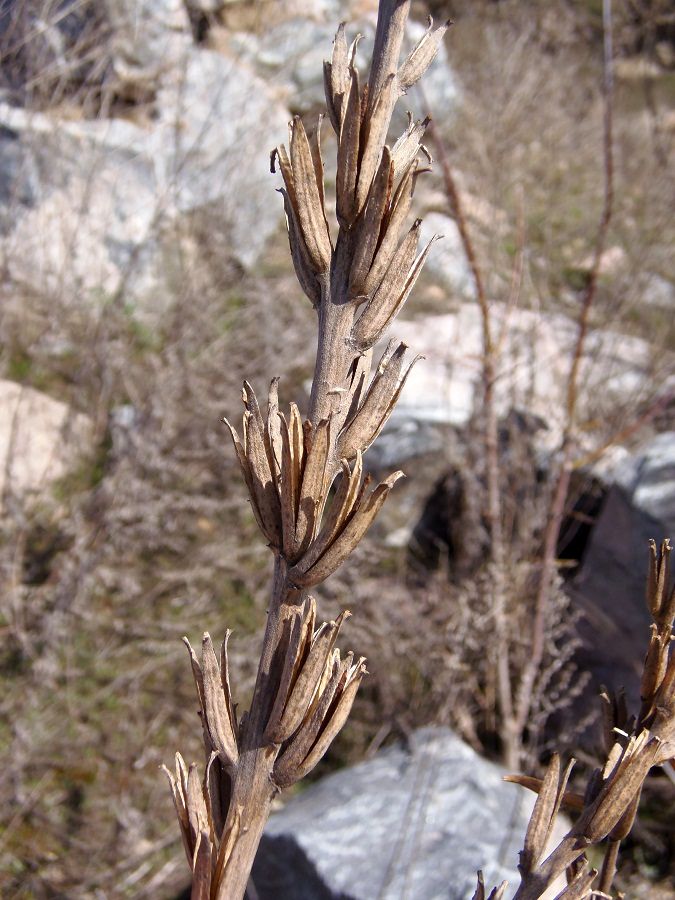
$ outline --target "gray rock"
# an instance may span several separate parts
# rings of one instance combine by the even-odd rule
[[[580,671],[589,673],[590,677],[581,696],[574,700],[573,712],[577,724],[599,710],[598,695],[602,685],[614,690],[625,688],[629,710],[636,713],[640,704],[640,689],[639,676],[649,640],[650,617],[644,601],[644,589],[647,567],[649,538],[659,541],[666,536],[664,523],[636,506],[627,492],[617,485],[611,485],[608,490],[584,551],[580,568],[568,587],[576,609],[583,615],[577,630],[582,643],[574,657]],[[598,742],[594,732],[588,735],[590,742]]]
[[[276,85],[292,103],[294,109],[304,113],[325,106],[323,75],[323,61],[330,58],[338,15],[329,8],[320,16],[315,9],[312,17],[299,15],[276,25],[259,35],[244,32],[231,34],[228,39],[230,51],[245,60],[263,77],[274,80]],[[436,59],[424,77],[424,92],[430,108],[446,121],[457,105],[459,94],[456,78],[450,66],[445,46],[441,45]],[[347,39],[352,40],[358,32],[363,36],[357,55],[357,64],[360,68],[371,52],[375,31],[376,19],[374,15],[347,20]],[[408,109],[418,118],[426,116],[427,111],[417,90],[413,89],[401,101],[394,119],[393,131],[400,131],[407,123],[405,113]],[[414,46],[426,29],[420,23],[409,21],[404,52]]]
[[[304,113],[325,107],[325,98],[323,76],[323,61],[330,58],[337,20],[317,21],[304,17],[296,17],[280,23],[258,35],[244,32],[230,34],[228,42],[231,52],[252,66],[259,75],[272,82],[297,112]],[[374,34],[374,24],[368,21],[357,24],[347,23],[348,39],[352,39],[359,30],[366,41],[371,45]]]
[[[90,418],[70,409],[68,405],[53,398],[44,393],[8,380],[0,380],[0,511],[6,496],[23,497],[39,490],[66,474],[92,448],[93,428]]]
[[[432,212],[424,216],[420,230],[420,246],[424,246],[436,235],[442,237],[431,249],[425,265],[425,273],[434,276],[451,294],[453,300],[474,298],[475,294],[475,287],[462,245],[456,223],[451,217],[437,212]]]
[[[26,284],[39,293],[79,296],[93,294],[102,297],[115,293],[137,250],[150,240],[157,209],[157,184],[146,135],[142,129],[127,122],[59,122],[48,116],[0,105],[0,120],[12,134],[10,148],[22,157],[16,161],[17,173],[27,188],[13,198],[7,213],[3,244],[10,276],[14,281]],[[141,293],[144,282],[136,268],[135,288]],[[10,141],[0,140],[0,154]]]
[[[397,900],[404,896],[421,900],[463,900],[474,892],[477,868],[482,868],[487,881],[493,884],[506,877],[514,887],[518,882],[517,861],[532,804],[523,791],[503,782],[501,768],[484,760],[447,729],[426,728],[413,735],[408,751],[396,746],[382,751],[373,759],[327,777],[294,798],[269,821],[253,871],[253,880],[260,899],[308,900],[322,897],[328,900]]]
[[[147,128],[122,120],[68,121],[0,104],[0,160],[12,176],[0,182],[0,192],[9,199],[1,220],[2,247],[11,279],[39,293],[100,300],[123,291],[126,301],[157,314],[170,295],[161,237],[164,227],[190,212],[211,209],[218,226],[227,229],[231,252],[245,266],[253,266],[282,215],[282,203],[275,203],[274,182],[269,173],[269,150],[284,136],[288,115],[261,79],[234,60],[189,45],[181,62],[165,72],[157,95],[158,116]]]
[[[183,54],[192,41],[189,17],[184,0],[107,0],[107,5],[115,33],[114,44],[113,65],[115,74],[120,81],[156,79],[162,70],[171,67]]]
[[[656,435],[619,463],[614,471],[610,470],[605,477],[611,478],[624,488],[633,504],[646,513],[663,522],[667,531],[667,535],[653,535],[657,540],[662,536],[668,536],[675,539],[675,432],[669,431]]]
[[[155,153],[158,181],[166,190],[170,205],[182,213],[214,203],[224,213],[229,226],[232,250],[244,266],[252,266],[283,214],[282,204],[274,195],[275,183],[269,174],[269,154],[273,147],[285,138],[289,114],[276,100],[267,83],[236,60],[208,50],[193,50],[186,56],[183,68],[164,83],[158,95],[160,115],[151,137]]]
[[[393,429],[407,422],[463,425],[469,420],[480,397],[482,334],[480,311],[476,303],[460,303],[453,313],[395,322],[391,333],[425,357],[413,368],[390,422]],[[547,315],[516,308],[506,317],[504,304],[492,304],[493,326],[497,334],[505,326],[505,339],[499,364],[496,397],[498,415],[504,415],[512,408],[521,408],[540,418],[548,426],[537,434],[538,446],[545,451],[555,451],[559,445],[565,418],[565,388],[576,331],[575,323],[563,315]],[[653,351],[648,341],[606,330],[589,331],[580,369],[582,415],[600,419],[633,396],[640,397],[648,380]],[[675,376],[661,380],[659,389],[665,397],[675,386]],[[595,451],[594,435],[589,432],[582,435],[583,451]]]
[[[642,290],[642,297],[645,303],[658,308],[669,309],[675,308],[675,285],[673,281],[656,274],[646,274],[646,283]]]

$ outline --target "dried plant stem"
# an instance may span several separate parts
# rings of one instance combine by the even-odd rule
[[[362,457],[388,419],[413,363],[405,363],[406,345],[391,341],[371,374],[372,350],[404,303],[416,281],[431,244],[418,254],[419,220],[408,230],[406,222],[414,190],[425,123],[412,123],[392,149],[385,144],[395,100],[419,79],[433,59],[446,26],[429,30],[399,68],[399,56],[410,0],[381,0],[369,89],[362,92],[355,57],[357,40],[348,48],[343,25],[338,29],[330,62],[323,64],[328,117],[338,139],[336,194],[338,230],[334,244],[326,213],[319,125],[311,136],[298,116],[290,123],[289,146],[279,145],[271,155],[272,169],[280,167],[291,254],[298,281],[318,314],[317,352],[308,418],[303,421],[294,403],[287,416],[279,410],[278,377],[270,385],[265,416],[249,383],[243,385],[243,437],[229,425],[255,518],[274,556],[274,573],[266,627],[250,710],[237,722],[229,680],[226,636],[218,662],[209,634],[204,634],[201,664],[187,641],[199,701],[207,763],[204,781],[177,754],[175,775],[167,770],[189,862],[193,872],[192,900],[242,900],[273,797],[306,775],[317,764],[345,722],[365,671],[365,660],[341,655],[334,645],[347,612],[315,629],[316,601],[307,593],[338,568],[360,541],[401,473],[395,472],[368,493]],[[338,473],[341,477],[332,496],[328,494]]]
[[[349,336],[355,319],[356,305],[349,302],[350,249],[347,245],[350,238],[340,233],[335,254],[333,273],[321,276],[321,304],[319,308],[318,341],[308,417],[314,426],[332,414],[338,414],[343,398],[334,388],[345,383],[354,352],[349,345]],[[334,470],[338,461],[334,458],[331,463]]]
[[[606,848],[599,880],[597,888],[599,892],[609,893],[611,889],[614,877],[616,873],[617,863],[621,840],[610,840]]]
[[[486,294],[483,277],[444,142],[432,121],[429,129],[437,155],[449,204],[457,226],[463,249],[471,271],[481,316],[482,336],[482,393],[487,497],[486,510],[490,540],[489,552],[491,565],[492,613],[494,621],[494,646],[497,696],[501,721],[504,759],[509,768],[518,768],[521,761],[521,737],[514,718],[514,714],[506,602],[506,549],[504,544],[498,433],[498,419],[495,395],[499,349],[493,337],[490,306]],[[512,284],[518,284],[517,270],[521,267],[518,262]],[[422,86],[419,90],[424,98]]]
[[[605,247],[612,214],[614,193],[613,180],[613,157],[612,110],[613,88],[611,0],[603,0],[604,51],[603,56],[603,147],[604,197],[601,217],[596,237],[592,267],[582,302],[578,323],[577,334],[567,385],[566,417],[561,446],[559,468],[544,536],[542,562],[532,628],[532,648],[522,675],[515,704],[516,726],[520,732],[526,725],[530,711],[536,678],[543,660],[546,623],[556,565],[556,553],[574,461],[580,368],[590,321],[590,314],[596,295],[602,257]]]
[[[265,727],[278,686],[280,660],[275,658],[285,623],[291,608],[286,566],[278,556],[275,560],[269,612],[250,713],[242,734],[239,759],[225,831],[236,828],[238,835],[226,864],[222,880],[223,890],[217,895],[216,900],[226,900],[244,896],[255,856],[276,790],[272,777],[272,769],[276,754],[263,737]]]
[[[517,775],[505,778],[534,790],[538,795],[528,827],[519,865],[521,883],[513,900],[534,900],[542,895],[557,877],[567,870],[568,886],[558,896],[558,900],[589,900],[593,897],[609,897],[616,871],[620,845],[633,828],[644,782],[653,767],[668,763],[675,753],[675,657],[672,653],[672,631],[675,618],[675,587],[671,587],[669,568],[671,549],[669,541],[664,539],[659,550],[651,540],[645,602],[653,622],[640,685],[641,709],[637,716],[628,713],[623,692],[602,694],[604,739],[606,755],[602,765],[591,774],[584,795],[566,791],[573,760],[561,777],[559,757],[555,753],[543,779]],[[579,813],[577,821],[550,855],[541,861],[558,812],[562,805]],[[598,872],[589,870],[585,850],[606,842],[604,857],[598,885],[594,887]]]

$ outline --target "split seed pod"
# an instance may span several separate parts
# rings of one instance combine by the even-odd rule
[[[222,763],[227,767],[235,766],[238,759],[237,726],[231,694],[227,657],[227,644],[230,632],[226,634],[221,651],[221,664],[216,658],[210,635],[205,631],[202,643],[202,661],[200,665],[187,637],[182,638],[190,655],[192,669],[200,706],[200,712],[205,730],[210,740],[210,749],[216,752]]]

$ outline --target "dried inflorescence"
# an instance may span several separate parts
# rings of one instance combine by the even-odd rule
[[[397,471],[368,493],[369,478],[363,478],[362,447],[369,445],[386,421],[405,379],[400,376],[402,354],[386,351],[362,403],[357,409],[340,434],[333,435],[333,414],[313,426],[310,420],[302,420],[297,405],[291,404],[288,418],[278,410],[277,378],[270,385],[267,414],[264,420],[252,388],[246,383],[242,392],[245,406],[242,441],[233,425],[228,424],[248,490],[254,515],[271,548],[288,563],[290,583],[299,589],[318,585],[343,562],[359,542],[374,519],[391,489],[402,473]],[[334,475],[332,460],[336,452],[341,456],[341,477],[332,500],[327,502]]]
[[[373,348],[407,299],[433,242],[418,253],[420,220],[407,224],[421,156],[429,158],[421,143],[428,121],[412,122],[392,148],[385,143],[396,100],[419,79],[435,55],[447,26],[430,28],[399,68],[398,61],[410,0],[381,0],[369,83],[362,87],[355,61],[358,37],[349,48],[341,25],[325,73],[327,116],[337,135],[336,232],[331,233],[325,198],[320,120],[311,137],[298,116],[290,123],[288,149],[282,144],[272,153],[271,168],[280,170],[291,253],[298,281],[318,313],[317,356],[308,413],[304,418],[294,403],[286,414],[279,408],[278,379],[272,379],[264,415],[251,385],[244,383],[242,434],[228,424],[256,520],[275,558],[272,594],[253,699],[249,711],[237,720],[228,674],[226,637],[218,660],[209,635],[204,636],[201,663],[187,641],[197,692],[207,764],[204,782],[177,757],[176,774],[168,773],[193,879],[193,897],[241,899],[274,793],[306,775],[319,761],[346,720],[365,670],[365,659],[341,654],[335,645],[345,614],[316,628],[316,603],[306,593],[336,570],[362,539],[401,473],[397,471],[371,489],[362,458],[389,418],[415,359],[406,361],[406,345],[392,340],[372,373]]]
[[[612,695],[607,689],[601,694],[606,761],[591,774],[584,796],[567,790],[567,783],[574,760],[570,762],[561,779],[559,758],[554,754],[543,780],[521,775],[508,776],[506,780],[516,782],[536,792],[538,796],[530,821],[520,862],[521,883],[514,900],[529,900],[539,897],[562,873],[567,872],[568,886],[558,897],[562,900],[582,900],[606,896],[612,886],[620,844],[628,835],[633,827],[644,782],[652,767],[667,763],[675,757],[675,661],[671,652],[675,604],[675,586],[668,590],[670,545],[666,539],[658,552],[655,542],[651,542],[646,598],[653,624],[641,682],[641,710],[638,716],[629,716],[622,690]],[[546,859],[542,859],[555,817],[560,807],[579,813],[578,819],[567,835]],[[605,843],[602,871],[589,870],[585,853],[588,847]]]

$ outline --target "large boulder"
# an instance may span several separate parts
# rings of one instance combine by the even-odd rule
[[[630,498],[632,504],[663,523],[669,537],[675,540],[675,431],[667,431],[656,435],[644,442],[631,453],[626,455],[608,474],[616,483],[622,486]]]
[[[284,136],[289,115],[263,80],[235,59],[183,43],[181,57],[168,60],[156,87],[156,116],[143,125],[120,119],[75,121],[0,104],[0,169],[13,175],[0,181],[4,201],[0,239],[10,278],[35,293],[102,300],[120,294],[134,306],[159,311],[172,291],[164,236],[180,218],[195,212],[210,214],[217,228],[227,231],[229,251],[246,267],[253,266],[282,216],[282,204],[273,200],[275,183],[269,173],[269,151]]]
[[[64,475],[77,464],[91,447],[93,431],[91,420],[87,416],[74,412],[68,405],[34,389],[6,380],[0,380],[0,512],[7,497],[22,497],[32,492],[36,492]]]
[[[389,433],[394,450],[398,432],[407,438],[400,446],[424,452],[433,426],[464,426],[481,403],[481,361],[483,341],[480,308],[474,303],[458,303],[453,312],[396,322],[392,333],[424,357],[413,369],[382,437]],[[559,447],[566,416],[566,385],[577,328],[572,320],[560,314],[545,314],[523,309],[507,310],[504,304],[492,304],[492,324],[495,335],[504,334],[495,391],[498,414],[505,415],[511,408],[519,408],[542,420],[546,427],[537,432],[537,444],[545,452]],[[642,397],[651,372],[653,353],[648,341],[604,329],[589,331],[580,367],[580,402],[582,415],[601,420],[631,397]],[[659,390],[664,397],[675,388],[675,375],[660,382]],[[593,433],[585,432],[580,437],[585,451],[596,450]],[[389,464],[406,460],[387,459]]]
[[[513,890],[518,883],[517,862],[533,800],[522,791],[502,781],[503,769],[479,756],[447,729],[427,728],[412,735],[408,748],[390,747],[374,758],[325,778],[288,802],[268,823],[253,870],[253,880],[259,900],[373,900],[396,900],[404,896],[434,900],[463,900],[473,894],[477,869],[481,868],[490,884],[508,878]]]
[[[313,15],[305,14],[285,19],[257,34],[250,32],[235,32],[222,36],[229,51],[247,62],[260,76],[273,81],[295,111],[304,113],[325,107],[323,72],[323,61],[330,58],[338,18],[335,9],[324,8],[321,15],[318,4]],[[447,121],[457,105],[459,90],[456,76],[450,66],[446,48],[442,43],[436,58],[424,78],[424,95],[431,109]],[[363,41],[356,59],[359,66],[372,52],[376,21],[376,6],[354,4],[353,14],[346,22],[348,40],[360,34]],[[417,117],[424,117],[428,111],[418,92],[413,89],[400,103],[394,119],[394,130],[401,130],[407,123],[404,111],[409,110]],[[424,33],[426,27],[417,22],[408,21],[404,52],[414,46]]]

